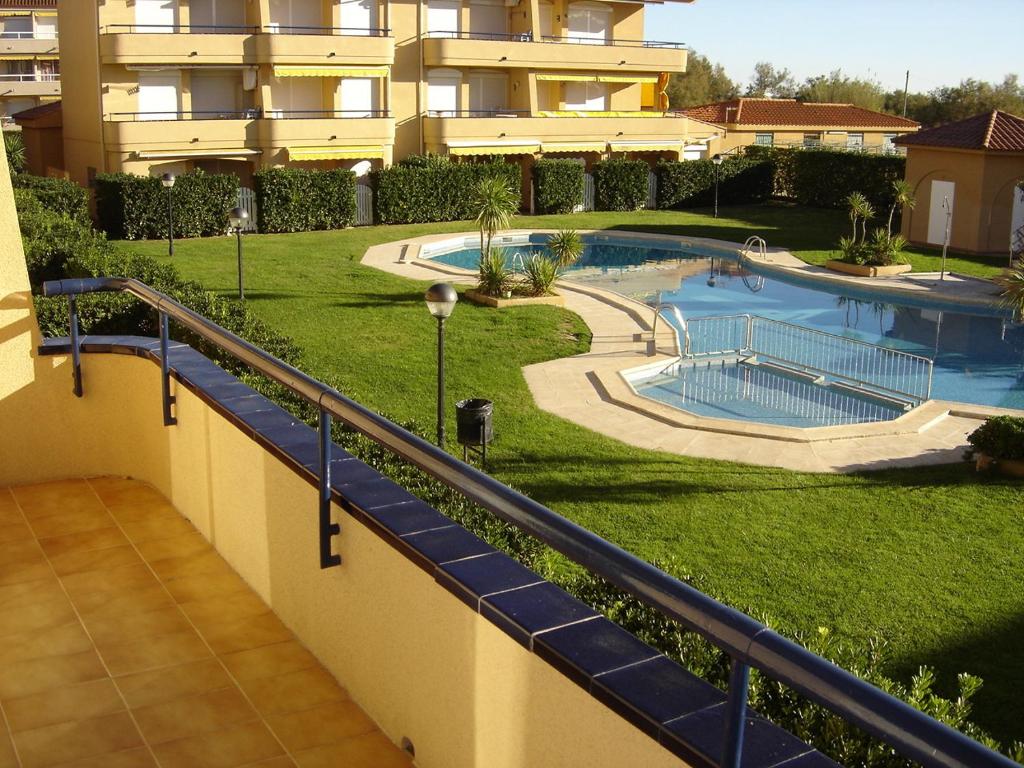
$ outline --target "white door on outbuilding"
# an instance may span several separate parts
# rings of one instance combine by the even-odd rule
[[[935,245],[943,245],[946,237],[947,217],[951,218],[954,209],[955,195],[955,182],[934,180],[931,183],[927,243]]]
[[[1013,193],[1013,202],[1011,220],[1011,231],[1010,235],[1011,249],[1014,254],[1019,254],[1024,252],[1024,181],[1015,187]]]

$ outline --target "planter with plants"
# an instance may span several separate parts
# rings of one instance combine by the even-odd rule
[[[906,263],[903,254],[907,241],[902,235],[891,233],[896,210],[912,209],[916,203],[912,190],[907,182],[900,180],[892,184],[893,201],[885,228],[874,229],[869,240],[867,227],[868,221],[875,217],[875,209],[867,198],[859,192],[852,193],[847,200],[852,228],[851,237],[842,236],[839,241],[840,259],[827,261],[826,267],[832,270],[858,276],[873,277],[893,276],[911,271],[912,267]]]
[[[971,447],[968,452],[968,458],[973,458],[979,471],[995,468],[1004,474],[1024,478],[1024,417],[998,416],[988,419],[967,438]]]

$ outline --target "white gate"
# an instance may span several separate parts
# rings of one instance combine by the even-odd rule
[[[593,174],[588,173],[584,173],[584,190],[582,211],[591,211],[595,210],[595,187]]]
[[[373,192],[371,187],[366,184],[356,184],[356,217],[355,226],[362,226],[371,225],[374,223],[373,212]]]
[[[931,184],[927,240],[929,244],[941,246],[945,243],[947,219],[951,217],[955,199],[955,182],[934,180]]]
[[[238,191],[238,201],[237,205],[248,213],[249,217],[242,230],[248,232],[253,232],[257,231],[257,210],[256,197],[253,189],[245,187],[240,187]]]
[[[657,209],[657,176],[653,171],[649,171],[648,175],[647,196],[646,209]]]
[[[1011,248],[1011,253],[1017,256],[1024,254],[1024,182],[1015,187],[1013,195],[1013,202],[1011,222],[1011,232],[1010,236]]]

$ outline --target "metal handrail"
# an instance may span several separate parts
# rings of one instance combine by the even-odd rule
[[[17,73],[15,74],[0,74],[0,81],[5,82],[59,82],[60,78],[60,73]]]
[[[497,109],[475,110],[470,109],[466,110],[427,110],[427,117],[462,118],[513,118],[530,115],[530,110],[512,109]]]
[[[749,665],[829,709],[924,766],[950,768],[1021,768],[1015,762],[779,635],[740,611],[713,599],[445,452],[165,295],[134,279],[111,277],[47,281],[42,288],[45,296],[68,295],[72,303],[77,294],[108,291],[127,292],[320,409],[322,417],[329,413],[480,506],[520,528],[597,575],[702,636],[730,655],[732,662],[723,766],[739,767]],[[77,316],[72,314],[72,331],[77,332]],[[77,354],[77,333],[73,333],[73,353]]]
[[[684,343],[682,353],[685,356],[689,356],[691,347],[691,339],[689,331],[689,325],[679,309],[678,305],[667,302],[659,302],[655,309],[654,319],[652,325],[652,340],[656,348],[658,322],[661,317],[662,310],[668,310],[672,312],[684,337]]]
[[[469,30],[431,30],[424,33],[424,37],[435,39],[466,39],[516,42],[544,42],[568,44],[580,44],[627,47],[682,49],[686,47],[684,43],[610,38],[595,38],[576,35],[565,36],[543,35],[538,41],[533,35],[532,31],[513,33],[481,32]]]
[[[258,108],[240,110],[167,111],[127,112],[117,112],[109,113],[108,118],[114,121],[138,121],[142,120],[163,121],[218,120],[253,120],[262,117],[262,111]]]
[[[318,26],[270,25],[234,25],[220,24],[208,25],[144,24],[115,24],[105,25],[104,30],[113,32],[127,30],[129,34],[160,34],[175,33],[198,34],[287,34],[291,33],[298,34],[345,36],[365,36],[384,37],[390,35],[390,28],[358,28]]]

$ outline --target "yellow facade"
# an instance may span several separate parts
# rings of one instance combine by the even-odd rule
[[[27,109],[58,99],[61,93],[56,2],[51,9],[35,8],[18,9],[14,6],[0,10],[0,116],[6,128],[13,126],[11,116]]]
[[[583,154],[590,160],[615,151],[654,156],[681,152],[686,143],[711,134],[708,125],[665,113],[660,95],[669,73],[686,71],[686,51],[680,46],[643,42],[643,4],[612,2],[473,0],[181,0],[59,0],[61,25],[77,32],[67,38],[61,55],[67,82],[64,115],[66,169],[72,179],[86,184],[95,173],[122,171],[143,174],[201,168],[248,177],[255,168],[296,164],[366,169],[425,152],[469,157],[499,153],[528,163],[545,149],[524,153],[522,146],[543,145],[563,157],[581,137],[602,147]]]

